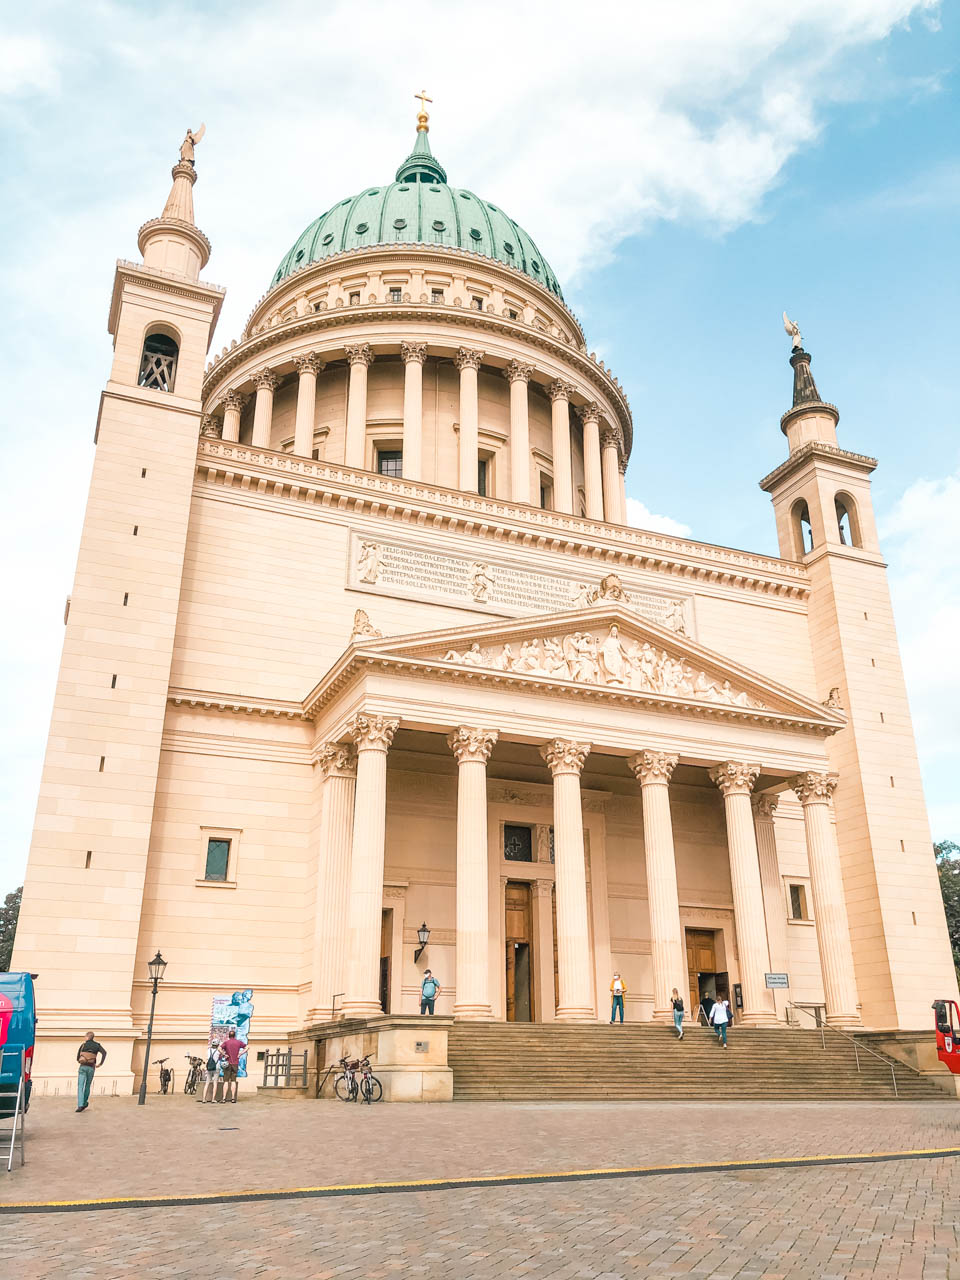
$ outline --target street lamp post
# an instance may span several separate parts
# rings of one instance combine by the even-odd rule
[[[144,1105],[145,1101],[153,1030],[154,1014],[159,982],[163,980],[163,975],[167,964],[158,949],[156,955],[149,963],[148,968],[152,981],[152,993],[150,1013],[148,1025],[145,1060],[137,1105]]]

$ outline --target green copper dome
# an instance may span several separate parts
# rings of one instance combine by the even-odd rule
[[[299,269],[343,251],[384,244],[428,244],[468,250],[515,267],[562,299],[562,292],[553,271],[530,236],[499,208],[469,191],[448,186],[445,171],[432,155],[425,128],[420,128],[413,152],[398,169],[393,184],[371,187],[338,203],[309,225],[283,259],[271,282],[271,288]]]

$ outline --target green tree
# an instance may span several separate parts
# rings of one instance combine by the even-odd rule
[[[23,886],[19,886],[14,892],[7,894],[3,905],[0,909],[0,972],[5,972],[9,970],[21,902]]]
[[[960,846],[948,839],[935,844],[934,848],[939,878],[955,965],[960,973]]]

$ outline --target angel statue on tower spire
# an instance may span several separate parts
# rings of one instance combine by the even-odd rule
[[[790,319],[784,310],[783,319],[785,332],[792,338],[792,346],[794,350],[802,349],[802,337],[798,325]]]
[[[180,149],[180,161],[193,165],[195,158],[194,148],[202,139],[205,133],[205,125],[203,122],[196,132],[188,128],[185,138]]]

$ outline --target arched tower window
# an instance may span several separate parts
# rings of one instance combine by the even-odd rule
[[[173,391],[179,352],[178,342],[166,333],[155,330],[146,336],[139,370],[138,385],[148,388],[169,392]]]
[[[808,505],[806,501],[802,499],[796,502],[792,509],[792,521],[795,547],[798,557],[801,557],[813,549],[813,537]]]
[[[839,536],[841,544],[856,547],[861,547],[862,543],[856,506],[852,498],[845,494],[838,494],[835,498],[835,507]]]

